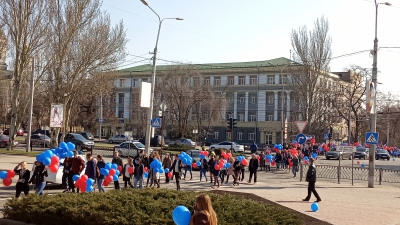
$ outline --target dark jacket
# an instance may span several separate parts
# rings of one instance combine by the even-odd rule
[[[98,161],[97,163],[97,167],[98,167],[100,171],[101,168],[105,168],[105,162],[103,161]],[[104,179],[104,175],[100,174],[99,177],[96,178],[100,179]]]
[[[85,168],[85,164],[84,160],[80,157],[72,157],[74,158],[69,158],[67,159],[68,163],[71,163],[71,172],[75,174],[80,174]]]
[[[250,159],[249,164],[249,170],[254,170],[254,171],[258,169],[259,165],[258,159],[256,158],[252,159]]]
[[[29,170],[25,170],[24,174],[21,177],[21,169],[16,169],[19,167],[17,166],[14,170],[14,171],[19,177],[18,182],[22,179],[24,179],[24,182],[22,182],[23,184],[28,185],[28,184],[30,177],[30,172]]]
[[[210,223],[209,223],[207,215],[204,212],[200,211],[195,211],[191,219],[192,223],[190,224],[197,225],[210,225]]]
[[[298,166],[299,164],[299,159],[297,158],[294,158],[292,159],[293,167],[295,166]]]
[[[95,179],[96,177],[96,165],[93,161],[93,159],[89,161],[86,164],[85,175],[89,176],[87,177],[90,178]]]
[[[311,166],[310,164],[308,171],[307,170],[306,180],[307,182],[314,183],[316,182],[316,168],[314,164],[312,164]]]
[[[69,160],[64,160],[63,165],[63,173],[69,173],[71,169],[72,164],[70,164],[72,163],[67,161]]]
[[[214,168],[215,161],[213,157],[212,160],[211,158],[208,162],[208,164],[211,174],[213,172]]]
[[[251,153],[256,153],[258,149],[258,146],[257,145],[253,143],[250,147],[251,151]]]
[[[280,163],[282,161],[282,157],[281,153],[277,153],[276,156],[275,162],[278,163]]]
[[[170,168],[172,164],[172,162],[171,158],[164,158],[163,161],[162,166],[165,168]]]
[[[33,174],[33,175],[29,181],[30,184],[34,179],[36,182],[36,184],[40,183],[45,182],[45,177],[49,176],[48,175],[47,170],[45,170],[45,167],[40,166],[36,166],[34,171]]]
[[[174,172],[181,172],[182,168],[182,164],[181,160],[178,159],[177,161],[176,158],[173,162],[170,170]],[[177,162],[179,166],[178,169],[179,167],[179,171],[175,171],[175,166]]]
[[[234,171],[238,171],[237,172],[241,170],[241,168],[240,161],[236,160],[233,165]]]
[[[149,157],[144,157],[143,156],[142,161],[143,166],[149,168],[150,163],[149,162]]]
[[[123,162],[121,158],[119,157],[115,158],[115,156],[112,160],[112,164],[117,164],[115,165],[123,167]]]
[[[135,177],[139,177],[139,178],[143,177],[144,171],[144,167],[143,163],[141,163],[135,168],[134,175]]]
[[[207,160],[208,159],[202,158],[204,159],[200,159],[200,162],[203,164],[200,166],[203,166],[203,169],[208,170],[208,165],[209,167]]]

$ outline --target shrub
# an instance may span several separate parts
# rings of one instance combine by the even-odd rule
[[[7,200],[3,214],[5,218],[40,225],[51,225],[55,224],[60,225],[74,224],[97,225],[124,225],[133,224],[137,225],[146,224],[175,224],[172,220],[172,212],[175,207],[182,204],[192,211],[195,199],[199,192],[189,191],[184,191],[180,192],[167,189],[126,189],[122,191],[109,191],[105,193],[93,193],[46,195],[45,196],[29,195],[23,198]],[[222,225],[229,224],[261,224],[268,225],[279,224],[283,225],[288,224],[294,225],[299,224],[306,224],[299,214],[295,213],[288,209],[273,203],[269,204],[257,201],[250,200],[243,197],[229,194],[218,194],[208,193],[212,199],[213,205],[218,217],[218,224]]]
[[[193,149],[192,147],[181,144],[175,143],[168,146],[169,147],[162,149],[164,150],[179,151],[185,151]]]

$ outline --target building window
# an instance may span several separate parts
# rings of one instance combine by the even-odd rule
[[[230,104],[234,103],[234,101],[233,97],[229,97],[228,100]]]
[[[243,132],[241,131],[240,130],[237,134],[237,140],[243,140]]]
[[[256,96],[251,96],[251,102],[252,104],[256,104]]]
[[[265,144],[267,145],[271,145],[272,143],[272,132],[266,132],[265,137]]]
[[[215,77],[214,80],[214,85],[219,85],[217,86],[221,85],[221,77]]]
[[[203,120],[208,120],[209,116],[209,114],[208,113],[204,113],[203,116]]]
[[[234,76],[230,76],[229,78],[228,76],[228,85],[234,85]]]
[[[244,102],[245,104],[245,97],[239,97],[239,103],[243,104]]]
[[[204,80],[204,84],[205,86],[209,86],[210,84],[210,78],[205,78]]]
[[[119,82],[119,87],[124,87],[125,85],[126,80],[124,79],[120,79]]]
[[[253,140],[254,142],[255,138],[255,133],[253,132],[249,132],[248,135],[248,140]]]
[[[226,132],[226,138],[227,140],[231,140],[232,138],[232,132]]]
[[[288,82],[287,83],[288,80],[287,75],[282,75],[281,74],[280,79],[281,84],[287,84]]]
[[[148,78],[142,78],[142,82],[150,82],[150,79]]]
[[[219,132],[214,132],[214,139],[219,139]]]
[[[124,112],[123,111],[119,111],[118,114],[118,118],[124,118]]]
[[[251,76],[250,79],[250,85],[257,85],[258,81],[257,83],[257,77],[255,76]]]
[[[228,113],[230,114],[227,114],[227,118],[229,119],[233,118],[233,114],[232,113]]]
[[[118,102],[121,106],[121,103],[123,106],[124,102],[124,93],[119,93],[118,96]]]
[[[272,115],[268,115],[267,120],[269,121],[273,121],[274,116]]]
[[[272,96],[268,96],[268,104],[274,104],[274,96],[270,95]]]
[[[275,84],[275,76],[273,75],[268,75],[267,78],[267,84]]]
[[[244,121],[244,114],[239,114],[239,121]]]
[[[245,85],[245,77],[241,76],[240,78],[239,76],[239,85]]]
[[[250,121],[256,121],[256,115],[250,115]]]

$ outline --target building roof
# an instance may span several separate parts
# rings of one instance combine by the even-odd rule
[[[218,63],[196,64],[183,64],[167,65],[163,65],[157,66],[157,71],[163,70],[167,70],[169,67],[179,65],[189,65],[196,66],[198,70],[221,69],[226,69],[245,68],[268,67],[282,66],[287,65],[291,63],[298,64],[298,63],[283,57],[272,59],[271,60],[261,61],[242,62],[222,63]],[[138,66],[119,70],[117,72],[143,72],[152,71],[152,64],[146,64]]]

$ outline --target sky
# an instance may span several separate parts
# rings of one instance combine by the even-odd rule
[[[197,63],[212,63],[258,61],[282,57],[290,58],[291,43],[290,38],[292,30],[305,26],[311,31],[317,18],[323,16],[329,20],[329,34],[332,38],[332,60],[330,66],[332,72],[344,71],[349,65],[354,64],[364,68],[372,68],[372,55],[367,50],[372,50],[373,46],[375,23],[375,6],[373,0],[281,0],[277,1],[265,0],[237,1],[237,0],[147,0],[148,4],[163,18],[181,18],[185,20],[165,20],[162,25],[158,47],[158,65],[174,62]],[[112,23],[117,23],[123,19],[129,41],[127,45],[128,56],[121,68],[126,68],[150,63],[151,53],[154,49],[158,27],[158,20],[156,15],[139,0],[103,0],[102,10],[109,12]],[[381,48],[378,53],[378,81],[383,84],[378,86],[378,90],[400,96],[398,63],[400,63],[400,0],[390,0],[391,6],[379,5],[378,12],[378,33],[379,47],[398,47],[396,48]],[[360,51],[364,52],[347,56],[342,56]]]

